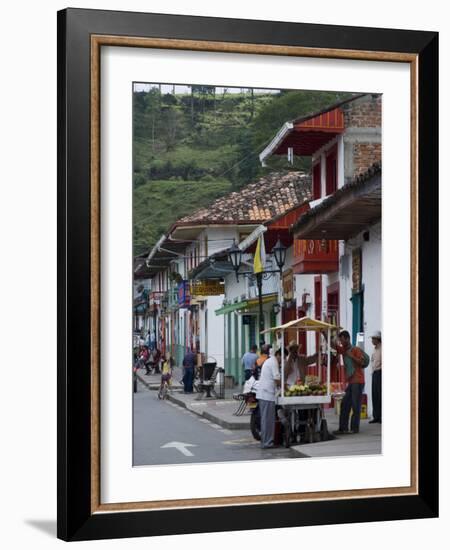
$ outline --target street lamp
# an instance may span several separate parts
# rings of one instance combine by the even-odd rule
[[[280,238],[278,238],[277,242],[273,248],[272,253],[274,257],[279,270],[279,281],[278,296],[279,308],[277,308],[276,315],[280,315],[279,320],[279,324],[281,324],[283,316],[282,313],[283,296],[282,285],[282,270],[286,260],[286,256],[287,250],[280,240]]]
[[[274,255],[276,263],[280,271],[281,272],[286,260],[286,255],[287,249],[281,242],[279,238],[272,250],[272,254]]]
[[[264,331],[264,320],[262,294],[262,280],[265,279],[275,273],[280,273],[279,306],[278,314],[281,310],[281,279],[282,269],[285,263],[287,249],[281,242],[279,238],[272,250],[278,269],[276,270],[265,270],[257,273],[251,272],[241,272],[240,274],[247,277],[254,277],[256,281],[258,293],[259,317],[259,328],[261,341],[261,345],[265,342],[261,333]],[[236,280],[239,281],[239,271],[242,260],[242,251],[233,240],[233,244],[228,252],[228,257],[236,276]]]
[[[229,251],[229,258],[233,268],[236,274],[237,281],[239,280],[238,277],[238,272],[241,264],[242,258],[242,252],[240,248],[236,245],[235,241],[233,241],[233,244]]]

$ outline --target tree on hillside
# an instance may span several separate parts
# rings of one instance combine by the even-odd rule
[[[273,100],[265,105],[259,112],[252,125],[253,135],[253,141],[256,146],[269,141],[285,122],[310,114],[325,108],[337,102],[345,99],[351,95],[347,93],[333,92],[293,91],[288,90],[275,94]]]
[[[160,134],[161,139],[165,145],[167,151],[174,150],[182,133],[183,124],[182,115],[180,111],[174,107],[169,105],[164,105],[161,109],[161,122],[162,124]]]

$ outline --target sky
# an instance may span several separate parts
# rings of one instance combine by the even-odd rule
[[[186,85],[161,84],[161,90],[163,94],[168,93],[173,93],[173,89],[175,85],[175,94],[183,94],[190,93],[190,86]],[[219,95],[225,90],[229,93],[241,93],[244,91],[248,91],[252,88],[229,87],[217,86],[216,91]],[[147,91],[147,92],[153,87],[158,87],[160,83],[134,83],[134,92]],[[266,89],[261,89],[255,88],[254,91],[256,93],[278,93],[280,90]]]

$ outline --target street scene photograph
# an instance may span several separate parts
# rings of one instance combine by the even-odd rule
[[[175,83],[134,82],[132,91],[133,113],[133,325],[132,330],[133,466],[375,455],[382,453],[382,95],[366,92],[264,89]]]

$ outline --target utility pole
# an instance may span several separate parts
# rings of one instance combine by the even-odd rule
[[[264,336],[262,332],[265,328],[263,309],[262,294],[262,272],[258,272],[260,273],[256,273],[256,278],[258,293],[259,315],[259,323],[260,343],[260,347],[264,342]]]

